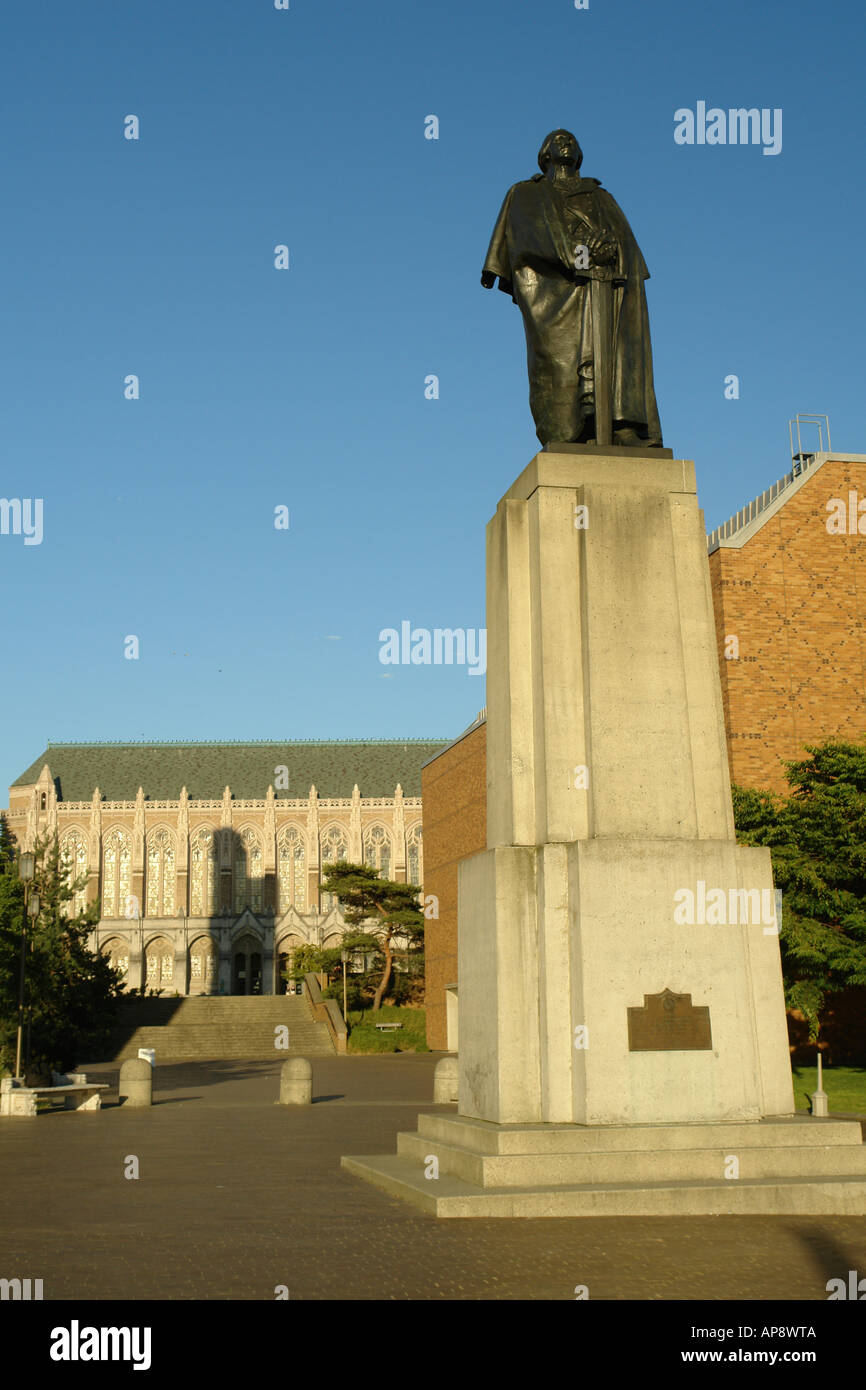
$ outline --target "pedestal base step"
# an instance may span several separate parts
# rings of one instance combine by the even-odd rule
[[[419,1116],[418,1133],[398,1135],[398,1155],[343,1157],[342,1166],[349,1172],[437,1217],[785,1214],[866,1215],[866,1151],[859,1122],[791,1116],[752,1123],[694,1124],[659,1126],[585,1126],[505,1125],[441,1114]]]
[[[663,1182],[648,1184],[604,1183],[539,1187],[522,1189],[484,1189],[448,1174],[428,1180],[417,1164],[399,1156],[342,1157],[342,1167],[352,1174],[436,1217],[513,1217],[532,1218],[557,1217],[686,1215],[866,1215],[866,1180],[841,1177],[814,1180],[799,1178],[688,1182]]]

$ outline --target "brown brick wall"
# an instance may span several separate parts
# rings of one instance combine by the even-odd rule
[[[829,459],[742,548],[721,548],[709,556],[731,779],[746,786],[788,790],[781,759],[806,757],[803,745],[835,735],[856,740],[866,737],[866,534],[831,534],[827,529],[829,499],[866,498],[866,463]],[[739,638],[738,659],[724,658],[726,636]]]
[[[439,916],[425,922],[427,1040],[430,1049],[447,1049],[445,986],[457,981],[457,867],[460,859],[486,849],[486,723],[466,735],[422,770],[423,835],[424,839],[424,894],[437,897]]]

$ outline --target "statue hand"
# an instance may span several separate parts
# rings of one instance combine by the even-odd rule
[[[592,239],[589,245],[590,254],[598,265],[609,265],[617,259],[618,249],[616,243],[603,236],[597,236]]]

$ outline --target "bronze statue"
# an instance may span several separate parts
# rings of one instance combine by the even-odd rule
[[[541,173],[514,185],[507,193],[494,230],[480,282],[487,289],[498,283],[521,309],[526,333],[531,409],[540,443],[571,442],[646,448],[663,446],[654,388],[649,325],[644,282],[650,274],[624,213],[598,180],[579,176],[583,155],[577,140],[569,131],[557,130],[547,136],[537,156]]]

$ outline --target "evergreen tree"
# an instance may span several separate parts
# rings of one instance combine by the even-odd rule
[[[344,933],[343,949],[378,955],[382,973],[375,991],[372,1009],[378,1010],[391,977],[393,966],[393,944],[395,937],[407,939],[410,951],[418,952],[423,948],[424,918],[419,902],[419,886],[380,878],[376,870],[369,866],[341,861],[330,865],[322,887],[339,899],[348,926],[359,928],[365,923],[370,929]]]
[[[745,844],[768,846],[771,850],[774,878],[784,897],[780,939],[787,1007],[799,1010],[808,1021],[812,1040],[818,1038],[822,1012],[829,996],[847,987],[866,984],[866,746],[830,738],[820,745],[807,745],[808,759],[786,762],[786,776],[792,791],[786,798],[771,793],[734,788],[734,808],[738,839]]]
[[[103,955],[88,948],[88,936],[100,918],[98,902],[75,915],[70,910],[75,893],[84,887],[85,878],[72,879],[70,867],[61,854],[57,837],[44,836],[33,846],[36,859],[32,890],[39,894],[39,914],[27,921],[26,982],[25,1004],[29,1039],[29,1070],[45,1075],[52,1070],[67,1071],[88,1054],[99,1055],[107,1044],[115,1019],[121,976]],[[14,1070],[17,1034],[20,955],[25,893],[18,875],[19,857],[4,825],[0,831],[0,1064],[6,1071]]]

